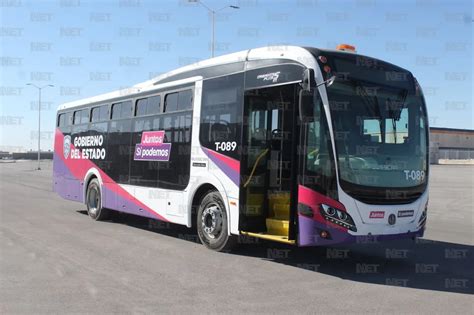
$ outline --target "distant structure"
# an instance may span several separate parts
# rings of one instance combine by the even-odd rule
[[[27,160],[32,160],[37,159],[37,151],[21,152],[14,152],[0,151],[0,159]],[[52,160],[53,158],[53,152],[49,151],[41,151],[41,159],[48,160]]]
[[[474,164],[474,130],[466,129],[443,128],[435,127],[430,127],[430,164]],[[37,155],[37,151],[23,152],[16,152],[0,151],[0,159],[6,158],[19,159],[35,159]],[[46,152],[41,151],[42,159],[53,159],[53,154],[50,150]]]
[[[11,156],[11,154],[7,151],[0,151],[0,159],[7,158]]]
[[[474,130],[464,129],[430,127],[430,160],[431,164],[447,164],[451,163],[456,164],[464,164],[462,163],[474,164]]]

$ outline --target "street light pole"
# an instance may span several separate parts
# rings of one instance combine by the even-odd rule
[[[241,9],[237,6],[233,5],[228,5],[221,8],[217,10],[214,10],[209,7],[201,1],[199,0],[188,0],[188,2],[197,3],[201,5],[205,8],[211,13],[212,21],[212,31],[211,50],[211,57],[214,57],[215,53],[215,17],[216,13],[227,8],[236,9]]]
[[[216,12],[212,10],[211,9],[212,15],[212,34],[211,51],[211,55],[212,59],[214,57],[215,45],[215,14]]]
[[[38,170],[40,170],[40,138],[41,132],[40,134],[41,126],[41,92],[42,88],[38,88],[39,91],[38,96],[39,94],[38,103],[38,153],[37,151],[38,157]]]
[[[50,84],[48,85],[42,86],[40,87],[32,83],[28,83],[26,84],[34,87],[37,88],[39,93],[38,94],[38,153],[37,151],[38,166],[37,170],[40,170],[40,144],[41,136],[40,138],[41,124],[41,90],[46,87],[53,87],[55,86]]]

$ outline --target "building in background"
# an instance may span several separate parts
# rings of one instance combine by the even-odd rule
[[[430,127],[430,164],[474,164],[474,130],[464,129]],[[37,156],[37,151],[3,150],[0,153],[0,159],[6,158],[21,159],[35,159]],[[52,159],[52,154],[51,150],[46,151],[42,151],[42,159]]]
[[[432,127],[430,130],[430,160],[431,164],[458,163],[474,163],[474,130]]]

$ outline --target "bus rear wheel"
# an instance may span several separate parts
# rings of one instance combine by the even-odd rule
[[[224,204],[220,195],[217,191],[210,190],[202,199],[197,214],[197,231],[200,241],[208,248],[217,251],[229,251],[236,243],[237,237],[229,234],[228,232],[227,215]]]
[[[102,207],[102,200],[101,195],[100,184],[96,177],[90,181],[87,189],[86,198],[86,203],[88,215],[94,220],[98,221],[105,220],[108,216],[109,210]]]

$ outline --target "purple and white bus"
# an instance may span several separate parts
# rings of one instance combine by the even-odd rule
[[[104,220],[111,211],[124,212],[196,228],[203,245],[214,250],[230,249],[239,234],[303,246],[339,244],[369,237],[379,240],[420,237],[424,234],[428,200],[428,120],[422,89],[409,71],[378,59],[357,54],[352,46],[342,44],[335,50],[289,46],[252,49],[207,60],[175,70],[127,89],[61,105],[58,109],[54,156],[54,189],[61,197],[84,203],[92,220]]]

